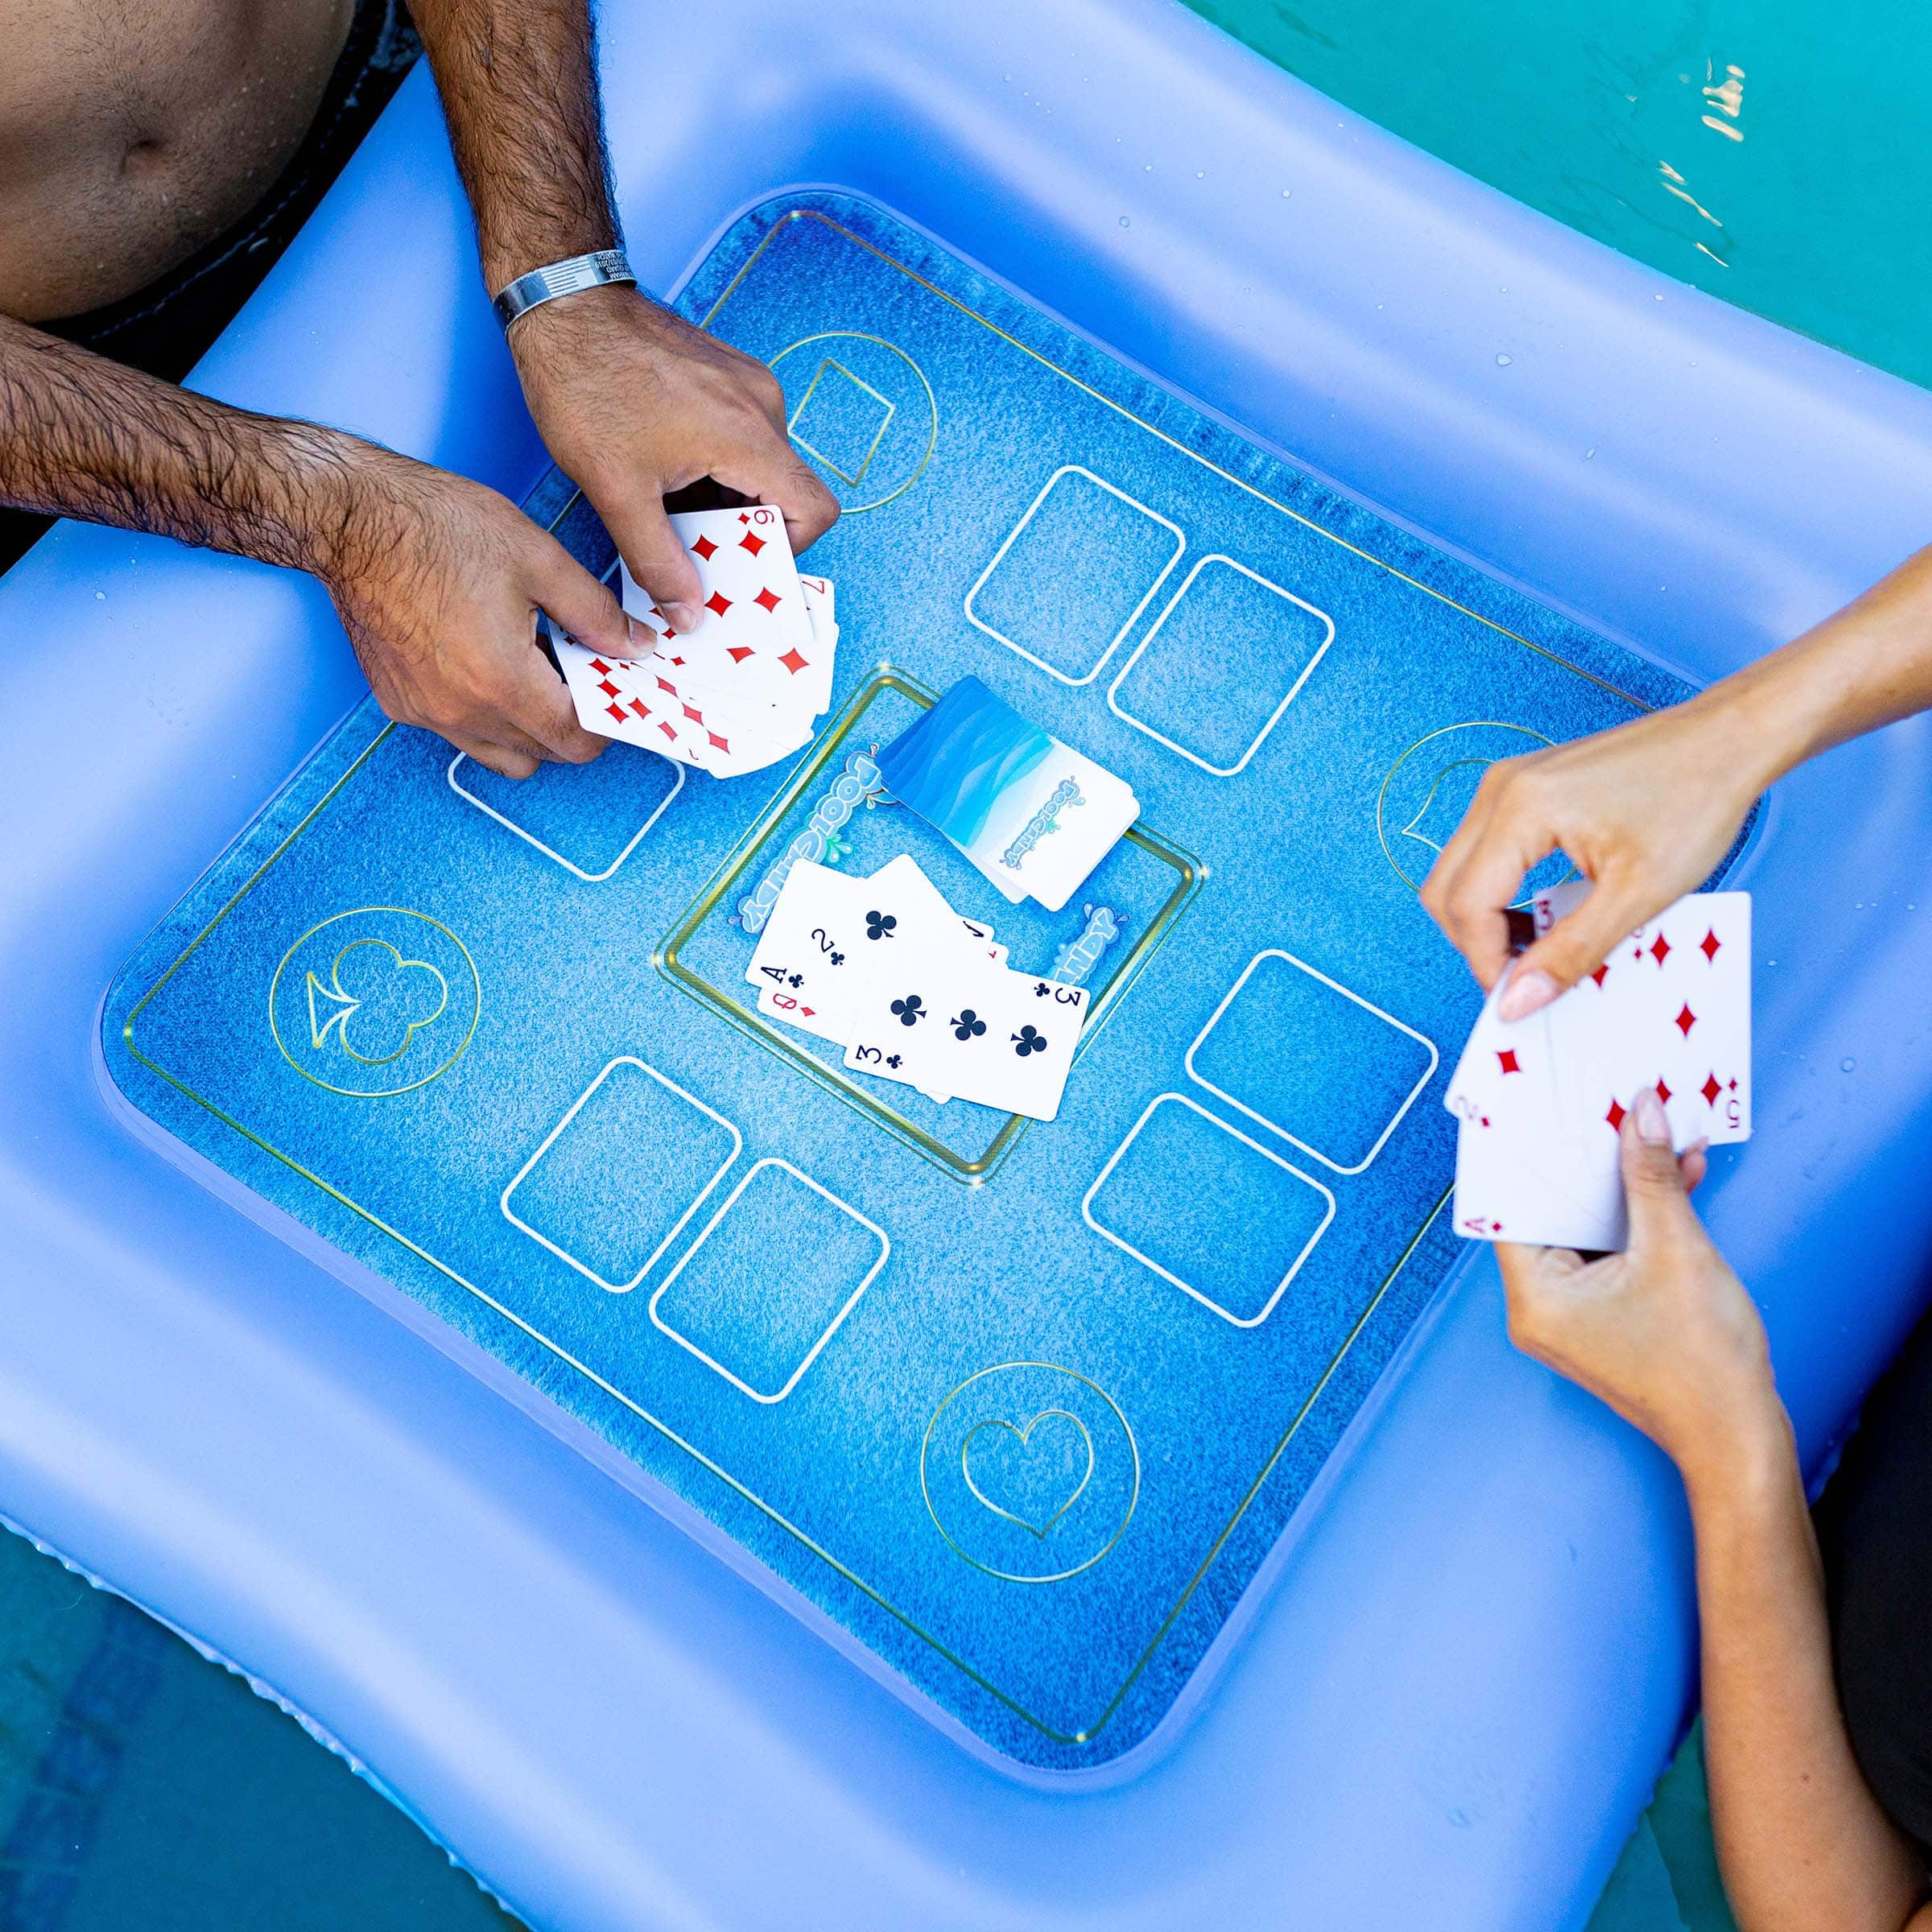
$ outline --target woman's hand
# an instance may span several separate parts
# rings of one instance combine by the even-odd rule
[[[1770,772],[1740,717],[1715,694],[1611,731],[1492,766],[1421,891],[1423,903],[1487,989],[1510,958],[1504,910],[1519,894],[1525,874],[1558,848],[1595,886],[1587,900],[1523,953],[1499,1011],[1506,1020],[1525,1018],[1597,967],[1619,940],[1703,881],[1721,859]]]
[[[1740,1447],[1787,1428],[1772,1377],[1764,1329],[1753,1302],[1699,1222],[1688,1197],[1705,1170],[1702,1149],[1674,1156],[1663,1108],[1647,1089],[1635,1098],[1621,1127],[1621,1158],[1630,1228],[1627,1249],[1589,1262],[1570,1250],[1499,1245],[1512,1340],[1517,1347],[1596,1395],[1657,1443],[1692,1480],[1702,1468],[1736,1462]]]

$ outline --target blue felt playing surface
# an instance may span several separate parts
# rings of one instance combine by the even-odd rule
[[[106,1011],[108,1063],[132,1103],[221,1169],[390,1279],[597,1430],[996,1750],[1043,1768],[1096,1765],[1142,1740],[1168,1710],[1456,1252],[1443,1216],[1454,1140],[1439,1090],[1476,997],[1414,894],[1488,762],[1622,721],[1683,687],[1616,646],[1421,543],[1153,385],[873,208],[827,195],[774,203],[737,222],[696,277],[681,306],[779,372],[798,442],[848,510],[811,562],[838,584],[838,691],[818,741],[790,766],[721,784],[625,748],[513,786],[365,706],[347,720],[127,965]],[[1096,929],[1096,1013],[1057,1121],[1035,1126],[847,1075],[838,1053],[756,1015],[743,909],[787,850],[865,871],[910,850],[960,908],[990,922],[1019,968],[1042,974]],[[921,821],[865,793],[865,757],[964,673],[1133,785],[1144,819],[1061,914],[1009,906]],[[611,560],[601,528],[553,481],[535,506],[597,568]]]

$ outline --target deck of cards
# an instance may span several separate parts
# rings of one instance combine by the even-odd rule
[[[703,621],[695,630],[674,634],[658,606],[625,569],[622,579],[623,607],[656,641],[647,654],[625,659],[595,654],[547,618],[548,641],[584,729],[649,749],[724,779],[762,770],[803,746],[832,699],[837,628],[833,584],[797,571],[782,514],[768,506],[679,513],[669,519],[699,570]]]
[[[1055,1118],[1092,997],[1089,990],[1012,970],[990,927],[956,912],[910,855],[901,855],[869,877],[853,876],[804,860],[792,865],[745,971],[762,1014],[844,1046],[847,1068],[915,1088],[940,1104],[959,1099],[1046,1121]]]
[[[1602,1253],[1622,1249],[1628,1239],[1618,1143],[1622,1120],[1640,1088],[1650,1087],[1663,1104],[1676,1149],[1748,1140],[1752,1130],[1750,1044],[1750,895],[1733,892],[1689,894],[1618,945],[1599,969],[1545,1008],[1513,1024],[1497,1018],[1496,1005],[1507,975],[1485,1005],[1448,1086],[1445,1104],[1459,1121],[1454,1211],[1456,1231],[1465,1238],[1550,1245]],[[1580,880],[1535,896],[1530,911],[1538,937],[1573,908],[1591,888]]]
[[[1059,911],[1139,816],[1139,802],[1126,782],[1014,712],[975,676],[960,678],[907,729],[877,753],[881,775],[894,797],[945,835],[1008,900],[1016,904],[1030,896],[1049,911]]]

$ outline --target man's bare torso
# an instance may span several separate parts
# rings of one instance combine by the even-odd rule
[[[0,0],[0,313],[35,322],[82,312],[128,295],[209,242],[249,211],[296,151],[312,120],[348,32],[353,0]]]

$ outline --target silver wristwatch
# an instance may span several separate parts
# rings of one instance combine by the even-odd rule
[[[577,255],[530,271],[513,280],[495,295],[493,304],[505,329],[529,310],[561,296],[615,283],[634,284],[637,279],[622,249],[610,249]]]

